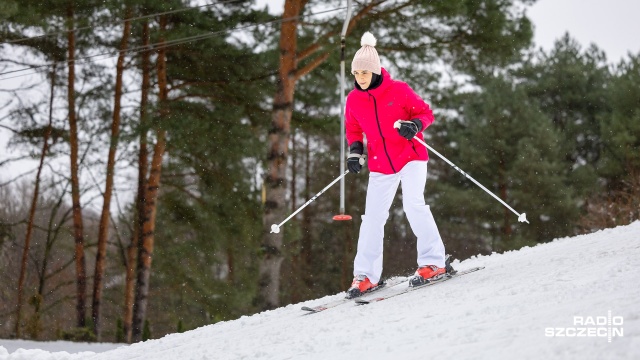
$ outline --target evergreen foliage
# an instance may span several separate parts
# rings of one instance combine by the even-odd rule
[[[445,169],[438,177],[435,193],[442,191],[442,195],[432,201],[450,251],[463,258],[477,252],[503,251],[550,240],[555,236],[566,233],[577,216],[577,210],[560,161],[559,132],[553,128],[551,120],[540,111],[535,102],[528,98],[523,88],[514,84],[509,78],[498,76],[481,81],[479,91],[464,94],[459,97],[462,113],[456,120],[446,124],[447,130],[445,144],[449,144],[443,154],[508,204],[518,211],[527,213],[531,225],[518,223],[516,215],[488,196],[479,188],[452,169]],[[439,164],[438,159],[431,155],[431,163]]]
[[[616,70],[610,85],[611,114],[602,120],[602,126],[603,158],[599,167],[600,174],[610,180],[610,188],[614,189],[620,189],[624,180],[628,181],[640,173],[640,87],[640,55],[635,55],[621,62]]]
[[[123,322],[121,318],[118,318],[116,323],[115,342],[118,343],[124,343],[125,341],[125,336],[123,328]]]
[[[556,42],[555,46],[549,54],[541,53],[536,61],[525,63],[522,72],[528,94],[538,102],[541,110],[553,121],[553,125],[560,133],[562,137],[560,143],[565,169],[574,189],[584,195],[591,193],[596,187],[596,168],[601,156],[603,145],[601,137],[601,125],[611,112],[611,93],[608,89],[611,76],[604,54],[594,46],[584,51],[568,34]]]
[[[145,319],[144,324],[142,335],[142,341],[144,341],[148,340],[152,338],[150,323],[151,322],[147,319]]]
[[[126,88],[117,166],[121,192],[135,190],[139,135],[149,133],[150,148],[155,136],[149,129],[166,129],[167,139],[157,211],[148,317],[144,324],[144,339],[231,319],[258,311],[259,260],[264,254],[263,193],[273,96],[276,86],[278,25],[249,26],[275,19],[264,10],[254,10],[244,1],[188,9],[186,1],[75,1],[23,2],[0,0],[0,41],[4,41],[0,61],[3,67],[57,62],[51,146],[47,161],[49,171],[39,206],[26,291],[33,300],[25,323],[33,337],[94,341],[95,336],[89,328],[76,328],[67,320],[73,317],[73,292],[65,285],[73,280],[73,244],[68,196],[68,131],[66,123],[66,8],[74,4],[78,58],[117,50],[127,7],[137,16],[167,12],[167,39],[168,116],[160,116],[157,85],[154,81],[146,120],[139,117],[141,49],[127,53]],[[462,260],[475,254],[509,250],[636,219],[640,166],[640,55],[631,55],[615,67],[607,64],[605,54],[595,46],[583,50],[567,33],[549,53],[530,49],[532,26],[519,6],[533,3],[529,0],[451,1],[386,3],[350,29],[346,44],[347,72],[364,30],[379,36],[378,50],[392,77],[409,83],[435,110],[436,122],[424,132],[427,142],[519,212],[526,212],[531,224],[517,223],[517,217],[432,153],[425,192],[449,252]],[[298,30],[299,50],[318,45],[328,58],[296,83],[289,147],[286,210],[289,215],[340,174],[339,101],[339,35],[344,13],[305,18]],[[349,285],[368,178],[368,170],[346,176],[346,211],[354,221],[336,222],[331,218],[339,212],[339,191],[337,185],[283,226],[281,301],[284,305],[343,291]],[[87,247],[87,258],[93,258],[96,230],[91,209],[99,206],[103,165],[109,137],[115,73],[107,61],[78,61],[76,86],[81,144]],[[120,319],[102,333],[125,343],[122,316],[127,241],[134,236],[135,205],[120,202],[108,247],[103,306],[105,318]],[[22,242],[30,183],[19,190],[3,177],[0,186],[0,283],[17,284],[16,259]],[[15,130],[10,145],[28,156],[36,155],[45,135],[49,98],[25,92],[20,101],[9,103],[7,125]],[[385,231],[385,276],[405,275],[414,270],[415,238],[396,198]],[[14,284],[0,289],[0,323],[12,322]],[[129,47],[134,49],[142,44],[142,21],[133,21]],[[344,2],[333,0],[306,5],[304,15],[310,15],[319,7],[340,7]],[[149,17],[152,44],[159,42],[158,16]],[[299,60],[298,70],[314,61],[313,55]],[[53,71],[49,65],[37,78],[43,79]],[[36,34],[49,35],[11,43]],[[352,77],[346,77],[347,90],[352,88]]]

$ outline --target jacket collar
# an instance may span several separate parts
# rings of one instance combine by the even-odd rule
[[[361,90],[354,81],[354,87],[357,93],[366,94],[370,94],[376,96],[383,93],[388,89],[391,84],[392,79],[389,73],[383,68],[381,68],[382,83],[374,89],[368,90]]]

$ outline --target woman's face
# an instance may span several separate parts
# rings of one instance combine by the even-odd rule
[[[354,75],[356,81],[363,90],[366,90],[371,84],[372,76],[372,72],[371,72],[367,70],[355,70],[351,73]]]

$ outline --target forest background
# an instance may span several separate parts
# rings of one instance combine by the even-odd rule
[[[2,97],[0,127],[11,132],[12,157],[1,157],[0,168],[30,158],[39,164],[32,172],[0,174],[0,337],[131,342],[161,336],[344,290],[349,285],[368,172],[346,176],[346,209],[354,221],[336,222],[331,219],[340,210],[337,185],[287,223],[280,234],[269,234],[270,224],[277,224],[340,174],[339,98],[340,31],[346,15],[345,1],[284,0],[284,13],[277,17],[245,0],[208,2],[124,0],[59,0],[36,3],[1,0],[0,5],[1,31],[0,76]],[[356,1],[346,40],[347,72],[362,33],[372,31],[378,38],[378,50],[392,77],[408,82],[434,109],[437,121],[424,132],[428,143],[519,211],[528,213],[529,226],[432,154],[425,193],[449,252],[461,260],[477,254],[506,251],[630,222],[640,217],[640,54],[630,54],[614,65],[607,62],[606,54],[594,45],[584,49],[567,34],[549,52],[532,47],[532,25],[525,12],[533,0]],[[392,209],[385,233],[385,276],[405,275],[415,270],[415,239],[401,210],[399,195]]]

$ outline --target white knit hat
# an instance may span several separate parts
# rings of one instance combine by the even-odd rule
[[[351,71],[360,70],[367,70],[379,75],[381,75],[381,66],[379,57],[375,47],[377,40],[370,32],[365,32],[361,39],[361,48],[356,53],[352,62]]]

